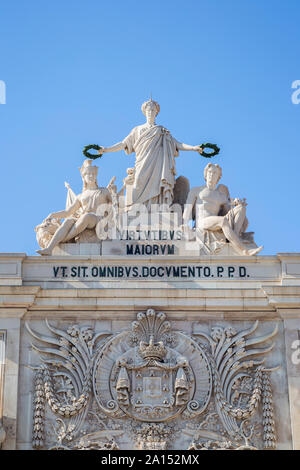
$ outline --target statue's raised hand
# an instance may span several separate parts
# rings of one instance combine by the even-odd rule
[[[111,192],[112,192],[116,193],[117,191],[117,186],[114,184],[116,179],[116,176],[112,177],[112,178],[107,186],[107,189]]]
[[[202,146],[200,145],[196,145],[198,146],[194,146],[194,150],[200,153],[201,155],[203,151],[204,150]]]

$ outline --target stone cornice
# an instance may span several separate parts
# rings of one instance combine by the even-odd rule
[[[22,266],[23,262],[26,257],[26,253],[0,253],[0,285],[22,285]]]
[[[291,286],[283,285],[281,286],[263,286],[263,290],[268,298],[269,304],[274,307],[282,318],[295,318],[300,317],[300,286]]]
[[[259,316],[266,317],[300,317],[300,253],[280,253],[275,256],[220,258],[216,256],[201,258],[148,257],[76,256],[53,256],[49,257],[27,256],[23,253],[1,253],[0,258],[0,315],[23,316],[27,312],[32,315],[63,311],[67,316],[75,312],[84,314],[101,312],[101,316],[123,310],[128,312],[150,307],[161,308],[171,312],[187,312],[193,316],[213,315],[220,314],[247,317]],[[83,262],[90,263],[102,263],[121,264],[135,263],[165,263],[169,264],[191,262],[212,265],[226,263],[245,264],[259,267],[259,271],[254,269],[255,277],[243,280],[235,279],[217,279],[189,281],[166,279],[142,280],[100,280],[96,282],[90,282],[48,278],[44,273],[44,267],[57,263],[70,265]],[[45,276],[44,281],[39,282],[41,272]]]
[[[40,286],[0,286],[0,317],[16,317],[20,318],[26,313],[29,307],[33,305],[36,299],[36,296],[40,289]]]

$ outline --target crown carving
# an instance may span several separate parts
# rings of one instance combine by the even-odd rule
[[[148,343],[141,341],[140,343],[138,352],[143,359],[154,359],[159,360],[159,361],[163,359],[167,353],[167,351],[162,341],[158,342],[159,343],[154,343],[154,337],[150,335],[150,339],[149,343]]]

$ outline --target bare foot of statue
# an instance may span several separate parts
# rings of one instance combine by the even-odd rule
[[[45,248],[43,249],[37,250],[35,251],[41,255],[51,255],[52,251],[51,249]]]
[[[249,256],[253,256],[260,252],[263,248],[263,246],[261,246],[259,247],[254,249],[246,250],[245,249],[245,254]]]

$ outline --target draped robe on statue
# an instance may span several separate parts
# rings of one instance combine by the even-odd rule
[[[128,154],[135,152],[136,156],[135,169],[135,177],[132,194],[132,203],[135,204],[139,203],[147,205],[155,203],[160,204],[172,204],[173,192],[176,174],[174,157],[178,156],[177,141],[173,138],[168,130],[158,124],[151,127],[145,127],[144,125],[135,127],[123,141],[125,145],[125,152]]]

